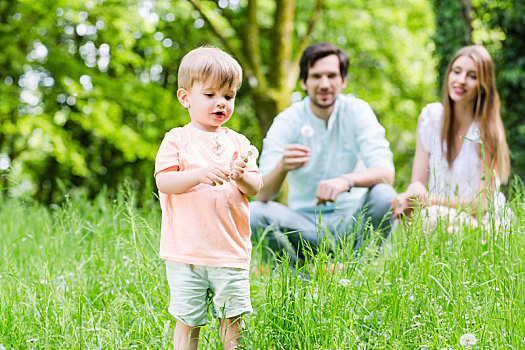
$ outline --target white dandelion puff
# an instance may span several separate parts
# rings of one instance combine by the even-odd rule
[[[305,146],[308,146],[309,144],[309,140],[314,134],[314,128],[309,125],[304,125],[301,129],[301,133],[304,139]]]
[[[309,125],[304,125],[301,129],[301,133],[303,136],[308,138],[313,136],[314,134],[314,129]]]
[[[351,280],[347,279],[342,279],[338,282],[341,286],[345,287],[349,286],[351,284]]]
[[[250,159],[256,160],[258,158],[259,154],[258,150],[255,146],[251,145],[250,145],[247,152],[247,158]]]
[[[460,338],[460,343],[462,346],[466,346],[470,347],[475,345],[477,341],[477,340],[474,334],[470,333],[469,333],[462,335]]]

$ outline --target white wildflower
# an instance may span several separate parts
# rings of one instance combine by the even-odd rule
[[[247,158],[255,160],[258,158],[259,154],[258,150],[255,146],[251,145],[250,145],[247,152]]]
[[[2,344],[0,344],[0,350],[6,350],[6,347]]]
[[[469,333],[462,335],[460,338],[460,344],[463,346],[468,346],[470,347],[475,345],[477,341],[477,340],[474,334],[470,333]]]
[[[38,338],[32,338],[25,341],[28,343],[33,343],[38,341]]]
[[[301,129],[301,133],[304,137],[308,138],[313,136],[314,134],[314,129],[309,125],[304,125]]]
[[[349,286],[351,284],[351,280],[347,279],[342,279],[338,282],[341,286],[345,287]]]
[[[308,146],[309,140],[314,134],[314,128],[309,125],[304,125],[301,129],[301,133],[304,139],[305,146]]]

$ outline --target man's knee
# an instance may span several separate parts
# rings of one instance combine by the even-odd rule
[[[266,213],[266,209],[267,203],[258,201],[254,201],[249,203],[250,213],[250,226],[253,232],[258,231],[256,230],[264,229],[267,225]]]
[[[391,185],[383,183],[379,183],[381,184],[377,184],[370,189],[367,197],[367,204],[371,207],[375,207],[379,211],[386,213],[390,207],[390,201],[396,196],[396,192]]]
[[[388,228],[391,226],[392,218],[390,207],[390,201],[396,196],[396,192],[391,185],[381,183],[376,185],[369,190],[365,206],[366,216],[371,218],[373,226],[377,228]]]

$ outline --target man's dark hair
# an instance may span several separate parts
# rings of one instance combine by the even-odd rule
[[[300,72],[299,79],[305,81],[307,80],[309,68],[311,67],[320,59],[333,54],[337,56],[339,60],[340,73],[343,80],[346,79],[347,74],[349,65],[349,57],[347,53],[335,45],[331,43],[327,42],[321,42],[319,43],[313,44],[307,47],[303,53],[300,62]]]

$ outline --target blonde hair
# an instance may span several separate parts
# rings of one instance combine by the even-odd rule
[[[464,47],[457,51],[451,60],[447,69],[443,86],[443,95],[444,115],[441,135],[442,143],[446,142],[447,147],[446,158],[450,167],[456,156],[451,150],[455,150],[457,141],[454,137],[453,122],[455,118],[453,104],[449,94],[448,79],[455,61],[461,56],[469,56],[474,62],[477,69],[477,93],[474,110],[474,118],[479,118],[484,160],[485,164],[489,165],[490,169],[494,169],[504,183],[508,180],[510,169],[510,163],[509,152],[504,129],[500,113],[500,99],[496,88],[494,64],[488,51],[482,45],[473,45]]]
[[[208,83],[216,85],[220,88],[232,88],[236,90],[240,88],[242,81],[242,70],[238,62],[232,57],[218,48],[212,47],[200,47],[191,51],[184,56],[179,67],[178,74],[178,87],[188,90],[192,87],[195,82]]]

